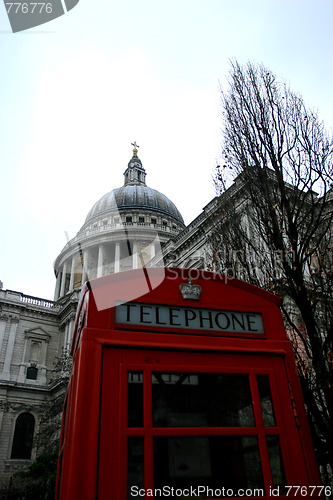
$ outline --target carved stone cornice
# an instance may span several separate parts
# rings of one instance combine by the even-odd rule
[[[16,314],[9,314],[9,320],[11,324],[18,324],[20,319],[20,316]]]

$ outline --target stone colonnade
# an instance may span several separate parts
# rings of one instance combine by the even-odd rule
[[[157,250],[154,242],[131,241],[127,240],[111,243],[104,243],[78,250],[66,259],[58,269],[54,300],[56,300],[73,290],[81,287],[85,281],[121,271],[125,270],[141,268],[151,259],[154,257]]]

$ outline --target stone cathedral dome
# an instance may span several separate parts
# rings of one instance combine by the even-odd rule
[[[173,202],[160,192],[147,186],[146,183],[146,173],[138,156],[136,143],[134,143],[133,156],[129,162],[127,168],[124,173],[124,185],[107,193],[96,202],[86,217],[84,227],[88,224],[92,222],[115,212],[127,212],[133,210],[142,210],[153,215],[159,215],[174,219],[176,223],[184,224],[182,216]]]
[[[54,266],[57,279],[55,294],[55,300],[80,287],[86,280],[112,273],[143,266],[149,262],[165,243],[174,238],[185,227],[181,213],[170,199],[160,192],[146,185],[146,171],[137,155],[138,147],[134,141],[133,155],[124,173],[124,185],[107,193],[96,202],[89,212],[82,227],[74,238],[68,242],[57,258]]]
[[[110,192],[105,194],[101,199],[97,201],[89,212],[84,223],[86,224],[108,213],[116,211],[126,211],[129,209],[142,209],[151,212],[152,214],[157,213],[170,217],[184,225],[183,218],[173,202],[160,192],[145,185],[137,184],[132,185],[126,184],[124,186],[115,189]]]

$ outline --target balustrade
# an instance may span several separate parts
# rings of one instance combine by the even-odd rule
[[[33,296],[23,294],[23,293],[10,290],[1,290],[1,299],[4,300],[16,301],[24,304],[41,307],[49,309],[52,309],[56,307],[56,303],[53,301]]]

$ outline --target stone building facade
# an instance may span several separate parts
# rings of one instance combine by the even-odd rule
[[[1,289],[0,295],[0,479],[2,487],[15,472],[30,465],[36,457],[37,449],[37,437],[42,414],[51,398],[63,393],[62,374],[56,377],[54,372],[54,368],[57,357],[62,355],[66,344],[66,339],[71,335],[74,322],[78,293],[70,298],[65,307],[58,303],[51,301],[29,296],[19,292]]]
[[[44,449],[39,444],[40,427],[50,404],[64,393],[69,368],[66,364],[73,333],[76,309],[82,284],[88,279],[143,266],[161,251],[161,247],[185,228],[183,218],[174,204],[164,194],[146,185],[146,172],[137,154],[138,150],[134,142],[133,154],[124,173],[124,185],[105,194],[90,210],[82,227],[74,238],[68,242],[55,260],[54,269],[56,280],[54,301],[30,296],[18,291],[6,290],[0,281],[0,490],[5,491],[14,473],[28,467]]]

